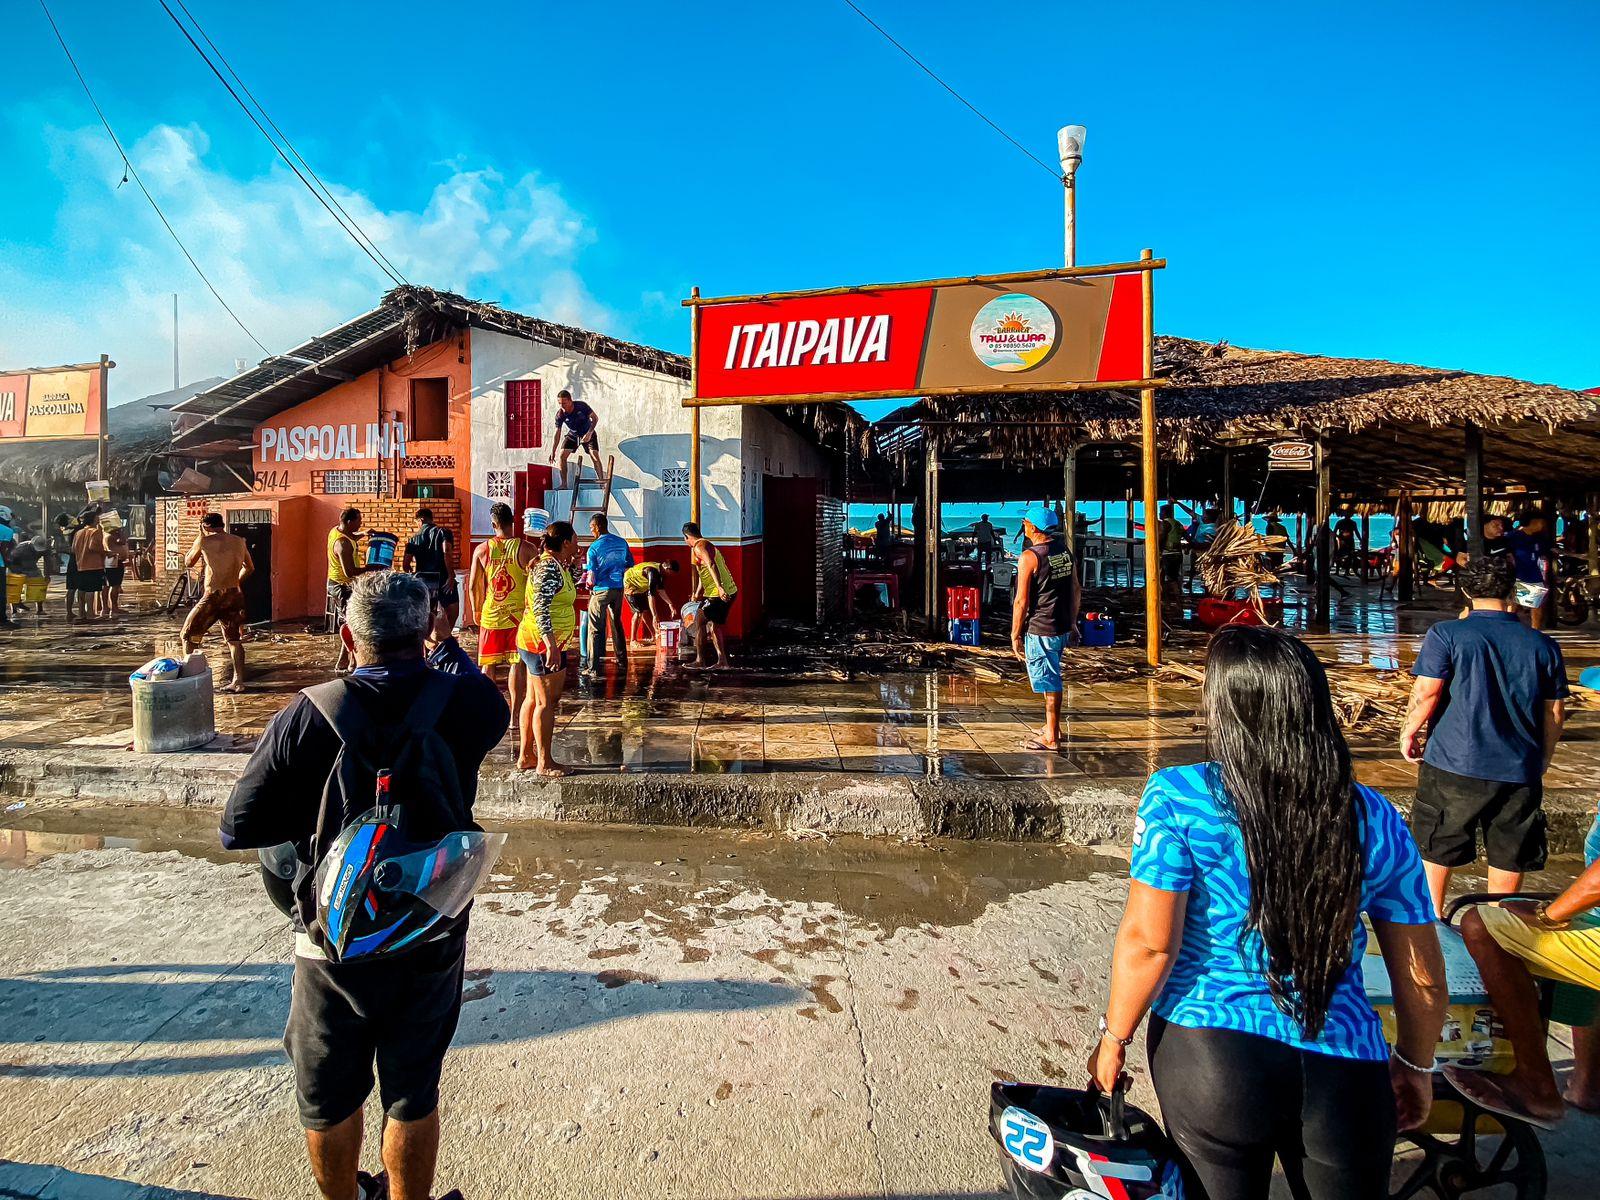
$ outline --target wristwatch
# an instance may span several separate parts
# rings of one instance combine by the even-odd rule
[[[1098,1031],[1102,1039],[1110,1039],[1123,1048],[1130,1046],[1134,1040],[1133,1035],[1126,1038],[1119,1037],[1110,1030],[1106,1016],[1102,1013],[1098,1023]]]

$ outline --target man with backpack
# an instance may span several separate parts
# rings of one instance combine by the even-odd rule
[[[443,1059],[460,1015],[467,912],[432,924],[404,949],[359,958],[329,932],[330,916],[319,908],[316,872],[345,832],[380,802],[379,776],[406,843],[414,845],[478,829],[472,818],[479,767],[509,726],[510,712],[496,685],[480,673],[446,674],[424,664],[424,639],[430,620],[430,589],[411,573],[384,571],[360,576],[353,583],[341,634],[355,657],[352,675],[305,690],[270,722],[228,802],[220,825],[223,846],[242,850],[293,843],[297,865],[292,909],[296,930],[292,1000],[285,1042],[295,1069],[297,1103],[316,1182],[326,1200],[367,1200],[385,1193],[394,1200],[426,1200],[430,1195],[439,1140],[438,1096]],[[386,1121],[381,1151],[387,1181],[358,1173],[365,1101],[372,1088],[374,1063]]]

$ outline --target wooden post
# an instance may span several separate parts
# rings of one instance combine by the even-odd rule
[[[1145,555],[1146,639],[1147,661],[1152,667],[1160,664],[1162,643],[1160,549],[1156,516],[1158,508],[1158,470],[1156,432],[1156,393],[1154,388],[1145,388],[1141,390],[1142,466],[1143,499],[1145,514]],[[1147,380],[1154,376],[1153,271],[1146,270],[1142,272],[1143,328],[1143,373]],[[1148,262],[1153,256],[1149,248],[1141,252],[1141,261]]]
[[[691,409],[690,455],[691,519],[698,527],[702,519],[702,474],[701,415],[699,407]],[[697,304],[691,307],[691,345],[690,350],[691,372],[690,392],[693,397],[698,394],[697,361],[697,348],[701,306]],[[696,286],[691,289],[692,298],[698,299],[700,289]]]
[[[1076,557],[1079,553],[1079,548],[1076,544],[1075,536],[1076,524],[1075,518],[1077,498],[1077,476],[1076,463],[1079,447],[1075,445],[1068,450],[1063,463],[1063,523],[1067,545]]]
[[[1135,562],[1137,553],[1134,540],[1134,494],[1131,487],[1125,491],[1125,523],[1126,539],[1124,543],[1128,576],[1126,585],[1128,590],[1133,590],[1135,586]]]
[[[1223,453],[1221,479],[1221,515],[1223,520],[1231,519],[1234,515],[1233,500],[1233,482],[1232,478],[1233,458],[1231,449],[1225,449]]]
[[[97,480],[107,480],[109,435],[108,426],[108,375],[109,355],[101,354],[99,366],[99,431],[97,441]]]
[[[940,570],[942,525],[940,509],[940,433],[936,430],[928,430],[925,435],[927,448],[926,455],[924,518],[925,537],[924,598],[928,633],[931,639],[944,640],[939,636],[941,619],[940,598]]]
[[[1600,507],[1600,493],[1588,492],[1585,498],[1585,510],[1587,573],[1592,577],[1600,574],[1600,538],[1597,538],[1596,514]]]
[[[1470,553],[1474,558],[1484,554],[1482,486],[1482,433],[1480,427],[1470,420],[1464,424],[1465,454],[1464,470],[1466,519]]]
[[[1313,623],[1324,628],[1330,621],[1331,555],[1331,471],[1323,438],[1319,432],[1314,446],[1316,482],[1315,513],[1316,526],[1315,543],[1316,575],[1315,581]]]
[[[1368,580],[1371,549],[1370,532],[1370,514],[1363,512],[1361,519],[1361,538],[1360,577],[1364,583]]]
[[[1411,498],[1408,491],[1402,491],[1397,505],[1396,518],[1400,533],[1397,549],[1400,558],[1397,582],[1397,594],[1400,603],[1410,603],[1414,597],[1414,553]]]

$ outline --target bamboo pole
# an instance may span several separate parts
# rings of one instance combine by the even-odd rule
[[[1314,443],[1316,480],[1315,503],[1315,538],[1314,623],[1325,627],[1330,621],[1331,565],[1331,472],[1324,440],[1319,432]]]
[[[1482,528],[1483,516],[1482,475],[1482,433],[1480,427],[1470,420],[1464,424],[1465,457],[1464,470],[1465,514],[1468,531],[1470,554],[1481,557],[1485,550]]]
[[[103,480],[107,479],[109,438],[108,425],[108,386],[109,356],[102,354],[99,361],[99,427],[97,441],[97,479]]]
[[[1156,392],[1153,385],[1141,389],[1142,465],[1143,498],[1145,511],[1146,631],[1147,662],[1152,666],[1160,665],[1162,645],[1160,549],[1156,516],[1158,505],[1158,470],[1156,432]],[[1146,268],[1141,276],[1143,308],[1143,375],[1150,381],[1154,371],[1153,273]],[[1149,248],[1141,252],[1141,263],[1152,265],[1165,260],[1154,260]]]
[[[1074,446],[1068,450],[1063,462],[1063,523],[1067,545],[1074,555],[1081,554],[1081,549],[1076,543],[1077,461],[1077,457],[1080,447]]]
[[[1013,393],[1091,392],[1145,390],[1168,386],[1170,381],[1146,378],[1126,381],[1089,381],[1050,383],[960,385],[941,388],[924,388],[869,391],[849,391],[787,395],[704,397],[692,394],[683,400],[682,405],[689,408],[750,405],[796,405],[857,400],[910,398],[915,397],[981,395]]]
[[[924,579],[924,596],[927,628],[930,638],[938,635],[940,622],[939,600],[942,546],[941,481],[941,456],[940,435],[936,432],[929,435],[926,441],[925,500],[924,526],[926,533]]]
[[[1600,574],[1600,540],[1597,536],[1596,513],[1600,508],[1600,494],[1592,491],[1586,494],[1585,503],[1586,545],[1587,574],[1592,577]]]
[[[1167,266],[1165,259],[1155,259],[1146,254],[1139,261],[997,274],[942,278],[930,280],[837,286],[828,288],[710,297],[700,297],[696,288],[681,304],[688,307],[774,301],[790,299],[966,285],[1008,284],[1068,278],[1078,278],[1153,271]]]
[[[697,406],[691,409],[691,425],[690,440],[691,520],[699,527],[702,516],[702,479],[701,415]],[[697,306],[691,309],[691,344],[690,353],[691,375],[691,394],[697,390],[697,374],[696,355],[699,333],[700,311]],[[691,292],[692,297],[699,297],[699,289],[696,285]]]

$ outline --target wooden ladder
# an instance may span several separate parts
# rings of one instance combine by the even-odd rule
[[[569,506],[570,521],[575,531],[586,535],[586,531],[579,526],[579,513],[600,513],[608,516],[614,476],[614,454],[607,457],[603,497],[598,505],[579,505],[578,501],[581,484],[582,464],[578,462],[574,482],[571,491],[571,502]]]

